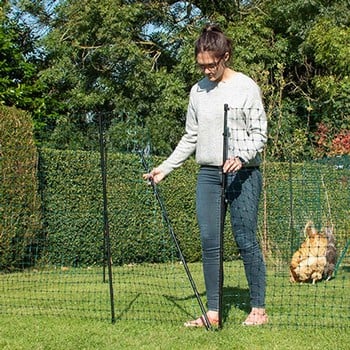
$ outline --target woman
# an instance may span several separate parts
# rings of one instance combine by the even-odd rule
[[[267,138],[267,123],[259,88],[254,81],[245,75],[232,69],[228,65],[232,52],[231,42],[216,25],[206,25],[195,44],[195,57],[198,65],[205,77],[192,87],[186,117],[186,131],[172,154],[161,164],[148,174],[144,174],[144,179],[151,179],[157,184],[173,170],[181,166],[188,157],[195,152],[197,161],[200,166],[197,182],[196,195],[196,209],[201,238],[203,267],[208,306],[207,318],[213,326],[219,323],[220,228],[221,194],[221,172],[226,173],[228,180],[226,197],[230,214],[233,233],[243,261],[250,292],[251,311],[243,325],[261,325],[269,322],[265,309],[265,278],[266,268],[256,235],[258,207],[262,184],[262,177],[259,169],[260,155]],[[228,104],[229,156],[223,165],[223,129],[225,104]],[[205,325],[204,316],[184,323],[188,327],[201,327]]]

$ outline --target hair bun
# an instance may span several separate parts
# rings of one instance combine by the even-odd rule
[[[203,33],[210,32],[214,32],[223,33],[219,26],[215,24],[207,24],[204,28],[202,32]]]
[[[228,53],[230,58],[232,54],[232,44],[231,40],[227,37],[225,35],[221,29],[217,24],[208,23],[202,30],[201,34],[195,43],[195,57],[197,57],[200,52],[212,52],[218,58],[224,57],[225,54]]]

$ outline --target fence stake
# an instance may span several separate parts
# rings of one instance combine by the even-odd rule
[[[102,114],[99,114],[99,130],[100,152],[100,160],[102,180],[103,192],[103,209],[104,231],[104,253],[103,274],[103,278],[105,283],[105,269],[106,261],[107,259],[108,272],[108,276],[110,296],[111,314],[111,319],[112,323],[115,323],[115,318],[114,295],[113,284],[112,263],[110,242],[109,225],[108,215],[107,192],[107,180],[106,163],[106,159],[105,142],[103,132],[103,125]]]

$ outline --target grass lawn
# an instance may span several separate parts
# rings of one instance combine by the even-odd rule
[[[348,268],[341,270],[335,279],[315,285],[307,284],[289,284],[287,270],[270,268],[268,272],[268,284],[267,301],[270,324],[262,327],[245,327],[241,325],[249,310],[249,298],[241,261],[225,263],[224,314],[224,326],[222,330],[210,331],[203,329],[185,329],[182,322],[198,315],[199,309],[181,264],[154,264],[117,267],[113,268],[116,323],[110,323],[110,302],[107,283],[101,283],[101,268],[53,270],[47,269],[0,275],[0,350],[44,350],[97,349],[101,350],[118,349],[238,349],[269,349],[300,349],[345,350],[350,349],[350,299],[348,295],[350,284]],[[190,269],[205,303],[205,295],[200,264],[190,264]]]
[[[36,317],[27,316],[23,317],[15,317],[0,315],[0,350],[83,350],[147,349],[177,349],[181,350],[210,349],[242,349],[256,350],[263,349],[270,350],[274,349],[283,350],[291,349],[298,350],[320,349],[325,350],[346,350],[350,348],[350,332],[344,329],[306,328],[297,329],[262,327],[245,327],[240,325],[228,324],[220,331],[207,331],[203,329],[186,329],[180,325],[175,325],[156,323],[155,324],[135,321],[120,321],[115,324],[102,321],[71,319],[56,317],[46,317],[42,316]]]

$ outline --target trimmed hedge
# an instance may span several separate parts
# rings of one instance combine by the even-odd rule
[[[42,196],[44,213],[43,215],[47,238],[44,262],[63,265],[83,265],[102,264],[104,255],[102,181],[100,165],[100,155],[94,152],[72,151],[61,151],[43,148],[40,153],[40,167]],[[176,254],[169,233],[162,220],[162,214],[154,197],[152,189],[141,179],[144,172],[139,156],[132,154],[114,154],[108,154],[107,184],[108,210],[112,257],[115,264],[168,261]],[[186,257],[190,262],[200,259],[200,249],[193,202],[194,190],[195,163],[190,161],[173,176],[169,177],[159,188],[162,194],[168,213]]]
[[[33,225],[22,253],[18,254],[17,267],[21,260],[26,261],[25,251],[31,248],[31,254],[41,253],[34,257],[37,263],[59,266],[86,266],[104,264],[104,234],[102,180],[99,153],[93,152],[41,149],[39,167],[43,230],[38,232],[38,196],[32,194]],[[305,222],[311,219],[320,225],[329,220],[329,208],[332,208],[332,222],[336,224],[338,245],[342,247],[349,234],[349,173],[350,159],[342,168],[334,164],[313,162],[301,164],[277,163],[265,162],[262,169],[264,174],[264,190],[261,198],[258,233],[266,258],[280,267],[287,262],[302,238]],[[159,206],[154,197],[152,189],[141,179],[144,172],[139,155],[109,153],[107,161],[107,196],[112,258],[114,265],[149,262],[165,262],[177,257],[168,229],[164,224]],[[201,249],[195,211],[195,186],[198,167],[191,158],[158,186],[179,242],[187,261],[197,261],[201,259]],[[239,253],[233,241],[228,216],[225,234],[225,259],[239,259]],[[2,209],[0,225],[17,218]],[[14,206],[14,213],[22,208],[22,196],[18,192]],[[13,256],[8,254],[3,259],[3,264],[11,265]],[[32,191],[37,188],[35,179],[31,178]],[[154,165],[160,164],[161,158],[152,159]],[[8,189],[13,183],[17,189],[15,180],[10,179]],[[9,252],[13,242],[9,240],[7,246]],[[22,224],[20,232],[27,232]],[[6,159],[15,155],[6,154]]]
[[[99,154],[91,152],[79,152],[44,149],[40,152],[40,168],[45,227],[47,240],[44,261],[52,264],[71,265],[81,265],[102,264],[104,255],[102,185]],[[304,224],[311,219],[320,225],[328,220],[327,216],[329,204],[334,209],[332,218],[338,229],[338,240],[341,245],[348,231],[349,186],[343,178],[349,179],[349,166],[341,169],[333,166],[315,163],[295,164],[266,162],[263,167],[264,179],[264,190],[261,198],[258,233],[266,258],[276,263],[288,261],[291,255],[302,239]],[[168,230],[164,225],[159,207],[154,197],[151,186],[147,186],[141,177],[144,172],[139,156],[132,154],[122,154],[112,153],[108,155],[107,181],[108,209],[113,264],[118,264],[167,261],[176,255]],[[195,184],[198,167],[192,158],[158,186],[170,219],[187,261],[197,261],[201,259],[200,241],[195,212]],[[238,259],[239,255],[237,248],[233,242],[228,216],[225,234],[225,259]],[[162,159],[152,159],[156,166]]]
[[[38,196],[37,163],[38,158],[36,146],[34,145],[32,122],[31,117],[25,112],[12,108],[0,106],[0,172],[1,176],[0,187],[0,270],[11,270],[32,264],[33,251],[39,249],[38,239],[40,236],[40,197]]]

